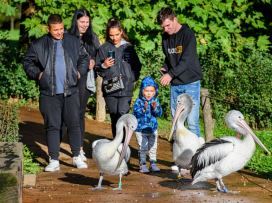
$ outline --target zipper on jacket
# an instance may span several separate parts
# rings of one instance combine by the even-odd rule
[[[66,66],[65,59],[65,55],[62,43],[62,38],[61,40],[61,44],[63,52],[64,63],[65,67],[65,75],[64,88],[64,97],[66,97],[66,77],[67,79],[66,74]]]
[[[53,47],[52,60],[52,97],[54,94],[54,82],[53,78],[54,72],[54,49],[55,43],[53,40]]]

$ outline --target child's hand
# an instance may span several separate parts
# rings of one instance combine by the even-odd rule
[[[144,109],[143,111],[144,113],[147,109],[148,104],[147,101],[146,101],[144,105]]]
[[[152,105],[154,112],[156,110],[157,104],[155,101],[152,101]]]

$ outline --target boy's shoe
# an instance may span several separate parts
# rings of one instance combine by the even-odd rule
[[[50,159],[52,158],[50,156],[49,159],[49,165],[46,166],[44,170],[47,171],[52,172],[58,170],[60,170],[59,164],[59,160]]]
[[[152,163],[154,164],[150,164],[150,166],[149,170],[154,172],[158,172],[161,170],[157,167],[156,163]]]
[[[88,168],[87,164],[81,159],[80,155],[76,157],[73,157],[73,165],[76,166],[78,166],[76,167],[80,169],[83,168]]]
[[[148,169],[146,164],[142,164],[140,167],[140,168],[139,172],[144,173],[149,173],[150,171]]]
[[[85,152],[82,150],[81,149],[79,155],[83,161],[87,161],[87,159],[85,155]]]
[[[178,166],[174,165],[170,167],[170,170],[174,171],[178,171],[178,169],[179,171]]]

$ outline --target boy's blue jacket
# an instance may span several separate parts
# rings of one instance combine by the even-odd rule
[[[157,125],[158,125],[156,117],[157,117],[161,116],[162,112],[162,110],[161,106],[157,97],[159,90],[156,84],[153,79],[149,76],[146,76],[142,81],[139,94],[139,98],[136,99],[133,110],[133,115],[137,118],[138,124],[136,131],[135,129],[136,132],[151,133],[155,132],[157,129]],[[144,97],[142,93],[144,88],[148,86],[154,86],[156,89],[156,93],[149,101]],[[155,111],[153,109],[152,105],[152,101],[154,101],[157,103],[157,107]],[[143,113],[144,107],[144,105],[147,100],[148,105],[147,110]]]

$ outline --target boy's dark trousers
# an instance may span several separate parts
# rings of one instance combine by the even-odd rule
[[[131,99],[131,97],[104,97],[105,101],[110,113],[111,121],[112,132],[114,139],[116,135],[116,125],[119,118],[123,115],[128,113],[130,109]],[[123,138],[123,143],[124,141],[124,136]]]
[[[74,157],[79,155],[80,147],[80,140],[79,109],[80,105],[79,100],[79,91],[70,96],[64,97],[64,94],[58,94],[54,96],[49,96],[41,94],[40,93],[39,104],[40,111],[44,119],[48,148],[49,155],[51,159],[58,160],[60,147],[61,133],[62,122],[64,121],[67,127],[69,143]]]

